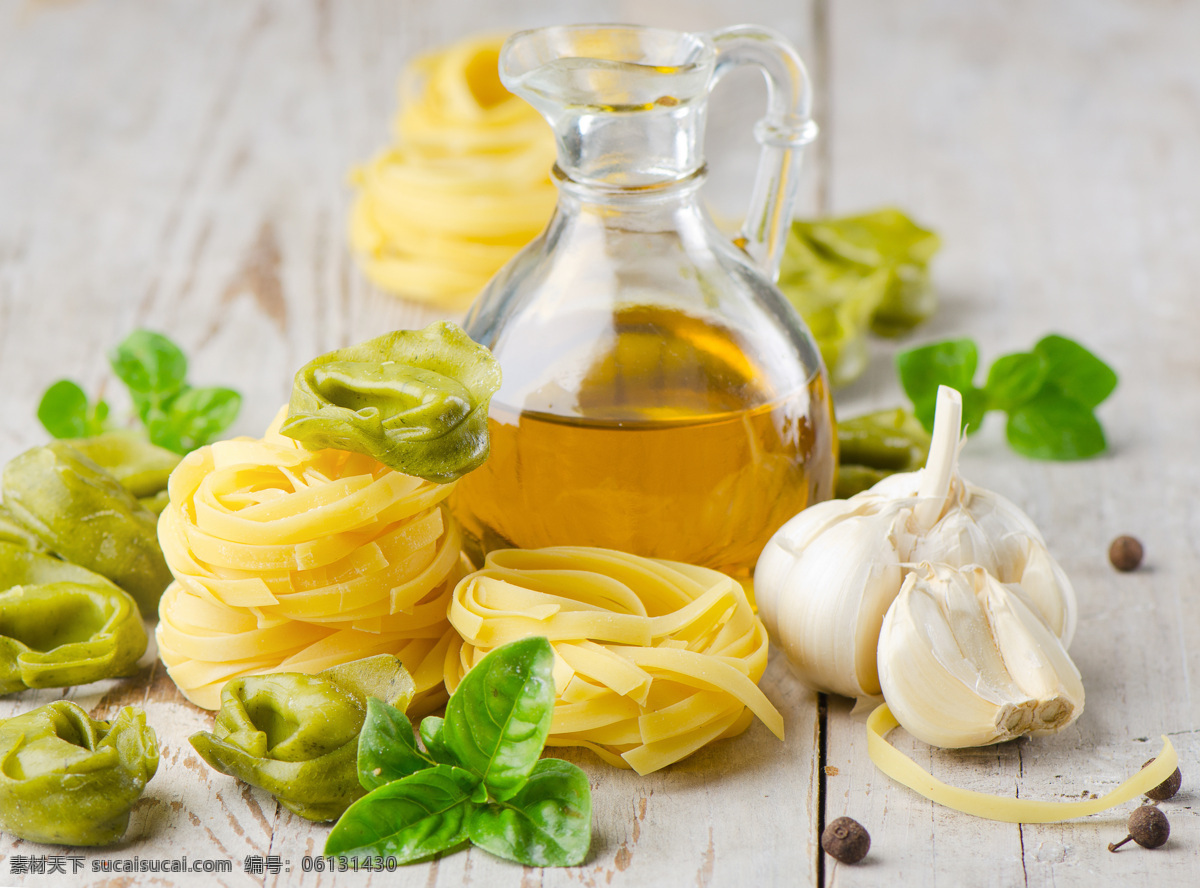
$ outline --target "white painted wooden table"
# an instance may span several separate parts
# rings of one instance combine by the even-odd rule
[[[844,700],[819,701],[775,661],[763,685],[786,719],[785,743],[758,726],[647,779],[575,755],[592,777],[595,800],[593,851],[580,869],[532,871],[467,851],[390,875],[301,873],[303,856],[320,853],[326,832],[204,766],[185,740],[212,717],[185,703],[150,656],[137,677],[65,692],[99,717],[131,702],[144,706],[163,743],[163,762],[120,846],[78,853],[84,871],[71,875],[73,853],[0,837],[0,883],[30,885],[783,885],[976,886],[1200,883],[1200,580],[1200,347],[1200,64],[1200,5],[1104,0],[1049,4],[798,0],[618,2],[459,2],[96,0],[2,0],[0,25],[0,462],[44,440],[33,416],[41,390],[64,375],[94,391],[109,382],[104,352],[137,325],[164,330],[188,350],[195,380],[236,385],[247,396],[236,433],[258,434],[287,395],[293,370],[316,353],[434,316],[371,290],[345,249],[346,170],[388,140],[398,71],[419,50],[477,31],[586,20],[622,20],[700,30],[747,20],[773,26],[798,43],[818,81],[821,137],[809,159],[801,213],[846,212],[894,202],[943,233],[946,248],[935,264],[942,308],[908,343],[958,334],[978,338],[985,362],[1056,330],[1081,340],[1119,369],[1122,384],[1101,410],[1112,452],[1088,463],[1030,463],[1007,451],[998,419],[988,422],[963,456],[966,477],[1005,494],[1029,510],[1077,587],[1082,614],[1072,651],[1088,689],[1086,713],[1063,735],[959,753],[933,751],[898,734],[895,741],[949,783],[1049,800],[1107,791],[1158,749],[1160,732],[1171,734],[1182,759],[1185,789],[1168,807],[1173,837],[1163,850],[1106,852],[1132,806],[1070,824],[1024,827],[980,821],[935,807],[875,772],[866,756],[864,730]],[[741,80],[752,100],[720,99],[709,140],[719,195],[746,189],[754,156],[747,134],[762,88]],[[889,362],[897,344],[878,342],[869,375],[837,396],[843,416],[901,401]],[[858,867],[835,865],[816,851],[820,824],[845,812],[872,831],[872,854]],[[227,861],[228,874],[93,874],[102,861],[176,859]],[[1125,531],[1144,539],[1148,563],[1139,573],[1119,575],[1106,562],[1107,541]],[[65,876],[13,873],[15,860],[63,851]],[[3,716],[61,696],[48,690],[0,700]],[[246,856],[279,857],[280,872],[245,873]]]

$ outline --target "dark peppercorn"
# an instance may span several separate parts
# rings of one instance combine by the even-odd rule
[[[1129,835],[1117,844],[1110,843],[1108,847],[1110,851],[1114,852],[1131,839],[1143,847],[1153,849],[1162,846],[1169,838],[1170,828],[1166,816],[1158,808],[1151,805],[1144,805],[1134,810],[1128,820]]]
[[[867,855],[870,845],[870,838],[866,828],[851,818],[843,816],[836,819],[827,825],[821,836],[821,847],[829,855],[840,862],[851,864],[861,861]]]
[[[1174,772],[1160,784],[1144,794],[1155,801],[1167,801],[1176,795],[1181,787],[1181,770],[1177,767]],[[1156,760],[1152,758],[1143,765],[1143,769],[1153,763]]]
[[[1144,553],[1141,543],[1134,537],[1123,535],[1113,540],[1109,549],[1109,560],[1117,570],[1125,572],[1132,571],[1138,568],[1142,561]]]

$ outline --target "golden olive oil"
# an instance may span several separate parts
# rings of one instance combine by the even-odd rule
[[[773,531],[807,505],[832,495],[835,460],[831,399],[821,376],[783,395],[766,390],[755,358],[742,350],[732,332],[667,308],[635,307],[620,310],[612,319],[612,336],[585,361],[582,382],[567,403],[559,386],[547,385],[526,397],[523,411],[493,401],[490,418],[491,454],[486,464],[460,480],[454,496],[454,511],[463,525],[471,556],[509,546],[589,545],[703,565],[747,576]]]

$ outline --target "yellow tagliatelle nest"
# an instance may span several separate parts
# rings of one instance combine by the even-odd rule
[[[557,199],[549,174],[556,153],[551,130],[533,108],[507,91],[499,80],[497,66],[502,37],[487,36],[470,39],[418,58],[401,79],[401,108],[396,121],[396,144],[351,174],[359,190],[350,218],[350,243],[369,278],[381,288],[406,297],[454,308],[465,307],[500,267],[546,226]]]
[[[199,706],[216,710],[224,682],[244,675],[280,671],[316,673],[330,666],[380,653],[396,654],[412,675],[418,692],[410,710],[421,715],[447,699],[441,675],[454,633],[445,616],[453,586],[462,575],[459,532],[440,504],[453,488],[401,474],[364,455],[335,450],[309,451],[277,432],[277,423],[262,440],[244,438],[216,443],[187,455],[169,478],[170,503],[159,520],[159,539],[175,580],[161,598],[156,635],[161,658],[184,695]]]
[[[453,691],[467,670],[494,647],[529,635],[546,635],[556,650],[555,679],[557,698],[548,746],[586,746],[612,764],[646,774],[679,760],[711,741],[743,732],[755,714],[782,739],[783,719],[757,685],[767,665],[767,634],[737,581],[715,570],[595,548],[561,547],[535,550],[500,550],[487,556],[485,568],[466,577],[455,587],[449,619],[466,642],[447,659],[446,685]]]

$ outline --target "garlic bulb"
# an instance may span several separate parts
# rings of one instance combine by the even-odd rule
[[[1080,676],[1062,644],[1030,604],[1019,586],[1007,586],[979,567],[961,568],[925,563],[909,574],[884,619],[878,645],[878,669],[883,695],[894,716],[910,734],[930,744],[946,748],[985,745],[1005,741],[1024,734],[1056,731],[1072,723],[1083,710],[1084,692]]]
[[[1066,647],[1075,631],[1075,596],[1068,578],[1047,551],[1041,535],[1029,517],[1007,499],[962,480],[957,473],[962,398],[956,390],[940,387],[930,453],[926,467],[918,472],[893,475],[854,497],[813,505],[789,521],[768,541],[755,571],[755,591],[759,612],[773,640],[784,650],[800,678],[815,689],[856,697],[880,694],[876,657],[879,628],[905,577],[922,561],[956,566],[977,565],[1004,584],[1020,584],[1027,600]]]

